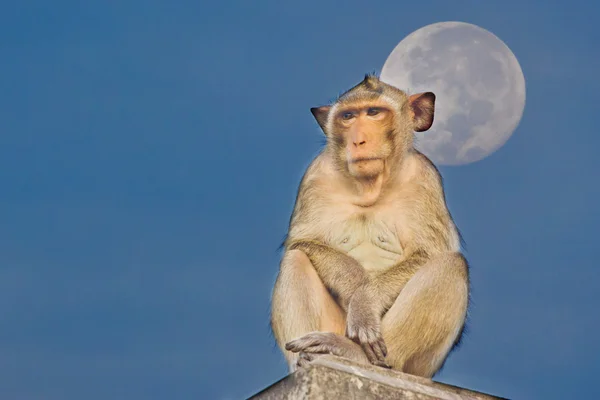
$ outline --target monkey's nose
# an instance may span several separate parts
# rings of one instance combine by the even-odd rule
[[[359,142],[355,141],[353,142],[356,147],[364,145],[366,142],[367,141],[363,140]]]

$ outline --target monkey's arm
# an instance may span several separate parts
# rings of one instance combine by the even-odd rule
[[[367,283],[369,279],[365,271],[358,261],[351,257],[341,252],[318,241],[306,240],[293,241],[288,247],[289,250],[296,249],[301,250],[307,255],[325,286],[330,290],[340,306],[347,311],[350,300],[356,290]]]
[[[381,316],[393,305],[396,299],[405,285],[421,266],[425,264],[429,258],[426,252],[422,250],[418,250],[409,255],[406,259],[373,278],[356,291],[356,298],[352,301],[362,302],[365,296],[371,297],[372,303],[378,315]]]
[[[359,343],[370,362],[383,367],[390,367],[385,361],[387,349],[382,337],[380,329],[381,316],[372,296],[359,298],[354,294],[359,292],[371,295],[368,290],[360,290],[368,287],[369,277],[358,261],[347,255],[319,242],[313,241],[299,241],[291,244],[289,249],[298,249],[305,252],[325,285],[337,299],[338,304],[347,312],[347,319],[346,335],[355,342]]]

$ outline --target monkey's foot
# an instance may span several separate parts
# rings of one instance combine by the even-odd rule
[[[296,364],[298,368],[303,368],[307,366],[311,362],[315,359],[322,356],[324,354],[310,353],[306,353],[302,351],[299,354]]]
[[[289,342],[285,346],[286,350],[300,354],[297,363],[298,367],[303,367],[307,365],[317,357],[323,354],[331,354],[349,359],[359,363],[368,364],[370,363],[361,346],[344,336],[328,332],[312,332]]]

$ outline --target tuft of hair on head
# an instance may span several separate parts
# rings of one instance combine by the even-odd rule
[[[337,100],[341,102],[361,100],[368,100],[377,98],[384,93],[384,88],[385,84],[381,82],[376,75],[367,73],[363,80],[339,96]]]
[[[364,78],[364,79],[361,83],[366,89],[375,91],[376,90],[382,85],[380,85],[380,81],[379,79],[375,74],[367,73]]]
[[[347,92],[357,91],[370,92],[374,93],[379,94],[383,93],[383,87],[382,83],[376,75],[374,74],[367,73],[362,81],[354,87]]]

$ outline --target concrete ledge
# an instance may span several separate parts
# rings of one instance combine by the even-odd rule
[[[288,399],[288,400],[313,399],[354,399],[358,400],[385,399],[427,399],[462,400],[466,399],[481,400],[503,399],[482,393],[436,382],[432,380],[374,366],[355,364],[345,359],[329,355],[325,355],[313,361],[308,368],[298,370],[251,397],[252,400]]]

